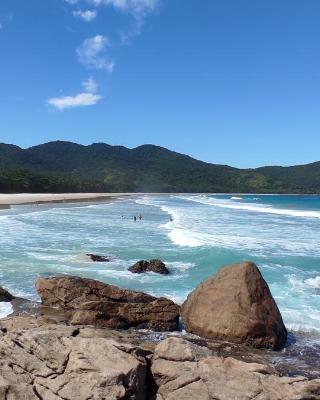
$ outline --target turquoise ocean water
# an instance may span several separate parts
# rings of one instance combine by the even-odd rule
[[[157,296],[166,296],[180,303],[199,282],[214,273],[222,265],[243,260],[252,260],[257,263],[269,285],[282,313],[286,325],[291,329],[320,333],[320,196],[207,195],[159,195],[155,196],[142,196],[98,204],[24,205],[0,212],[0,285],[9,289],[13,294],[37,300],[34,284],[35,277],[58,273],[79,275],[96,279],[123,287],[144,291]],[[138,259],[160,258],[166,262],[172,274],[165,276],[148,273],[140,275],[128,273],[127,268]],[[110,263],[91,263],[84,255],[89,252],[113,256]],[[133,222],[133,216],[142,213],[143,221]],[[8,312],[8,306],[2,306],[1,313]]]

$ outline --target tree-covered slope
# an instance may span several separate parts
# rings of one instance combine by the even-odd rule
[[[209,164],[155,145],[145,145],[132,149],[99,143],[86,146],[68,142],[55,141],[25,149],[12,145],[0,144],[0,192],[59,192],[72,191],[157,192],[211,192],[314,193],[320,193],[320,162],[306,165],[291,167],[266,167],[255,169],[238,169],[223,165]]]

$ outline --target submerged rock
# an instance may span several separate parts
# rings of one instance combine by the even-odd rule
[[[112,285],[107,284],[94,280],[71,276],[63,276],[36,280],[36,287],[42,301],[45,306],[61,308],[67,310],[70,314],[70,319],[73,324],[86,324],[106,327],[126,329],[132,327],[150,329],[158,331],[173,331],[178,329],[179,310],[179,306],[170,300],[165,298],[156,298],[142,292],[122,289]]]
[[[315,400],[320,399],[320,379],[309,380],[303,377],[288,378],[278,376],[276,372],[271,366],[255,363],[248,363],[229,357],[225,358],[212,356],[207,348],[202,347],[180,338],[169,338],[158,344],[155,350],[152,365],[152,374],[158,388],[157,400],[191,400],[195,399],[208,400],[212,399],[223,400],[246,400],[250,399],[273,400]]]
[[[147,261],[143,260],[139,261],[129,268],[128,270],[133,273],[153,272],[166,275],[169,274],[169,271],[165,265],[161,260],[155,259],[151,259],[153,260]]]
[[[99,255],[88,253],[85,255],[87,256],[94,262],[110,262],[110,258],[105,256]]]
[[[209,278],[201,283],[188,297],[182,306],[181,314],[186,330],[206,338],[221,339],[237,343],[246,343],[255,347],[263,347],[277,349],[284,345],[287,337],[287,332],[282,320],[281,315],[268,287],[256,265],[250,262],[244,262],[221,268],[216,275]]]

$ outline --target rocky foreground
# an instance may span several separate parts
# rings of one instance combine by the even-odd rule
[[[186,328],[194,333],[199,329],[204,337],[219,338],[225,342],[210,342],[190,334],[183,335],[176,333],[166,334],[165,339],[151,343],[143,340],[143,333],[137,338],[137,327],[177,329],[178,306],[166,299],[157,299],[143,293],[128,291],[95,281],[74,277],[64,277],[40,279],[35,283],[44,305],[38,308],[37,316],[23,314],[12,316],[0,321],[0,400],[13,400],[192,400],[320,400],[320,379],[309,379],[305,376],[281,376],[280,371],[258,357],[239,355],[233,348],[237,344],[254,347],[280,347],[287,334],[280,314],[266,284],[254,264],[245,263],[231,266],[204,282],[191,294],[182,307],[182,317],[187,320]],[[1,292],[3,301],[12,301],[9,292]],[[229,280],[229,295],[222,296],[223,289],[228,291]],[[221,352],[222,343],[229,353]],[[119,328],[131,330],[114,330],[109,328]]]

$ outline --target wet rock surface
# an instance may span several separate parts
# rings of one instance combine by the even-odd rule
[[[137,273],[152,272],[161,274],[166,275],[170,273],[166,266],[165,265],[162,261],[157,259],[154,259],[149,261],[143,260],[141,260],[136,263],[128,269],[129,271],[133,273]]]
[[[278,308],[265,281],[256,265],[250,262],[244,262],[237,264],[229,265],[220,269],[217,274],[200,283],[193,292],[192,291],[182,306],[181,315],[187,331],[207,338],[226,340],[237,343],[245,343],[255,347],[263,347],[275,349],[279,349],[285,344],[287,337],[287,332]]]
[[[63,309],[67,311],[70,315],[70,321],[74,324],[83,324],[122,329],[127,329],[131,327],[150,329],[158,331],[172,331],[178,329],[179,311],[179,307],[170,300],[163,298],[156,298],[145,293],[122,289],[115,286],[102,283],[94,280],[71,276],[40,279],[36,280],[36,287],[42,301],[43,305]]]
[[[14,298],[14,296],[10,294],[7,290],[1,287],[0,288],[0,302],[9,302],[13,300]]]

